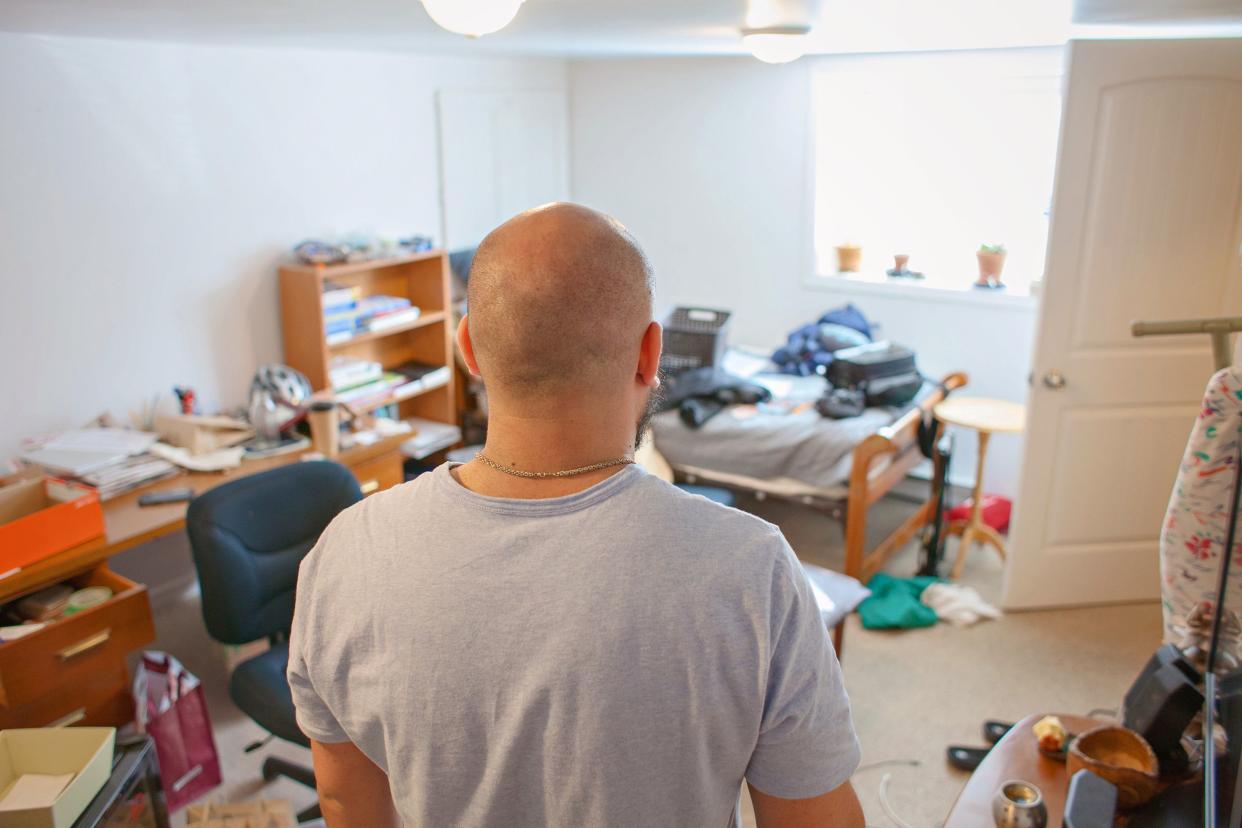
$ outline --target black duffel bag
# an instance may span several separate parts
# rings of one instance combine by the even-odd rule
[[[923,379],[916,367],[914,351],[904,346],[882,341],[836,351],[827,369],[826,377],[833,388],[862,392],[867,406],[901,406],[914,399],[923,384]]]

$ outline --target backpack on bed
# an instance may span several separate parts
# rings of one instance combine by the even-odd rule
[[[827,368],[827,379],[834,388],[863,392],[867,406],[899,406],[910,402],[922,387],[923,379],[916,368],[914,352],[910,348],[884,341],[838,350]]]

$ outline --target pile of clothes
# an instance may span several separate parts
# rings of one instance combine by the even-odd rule
[[[772,395],[769,389],[716,367],[704,367],[665,377],[662,410],[678,410],[681,421],[688,427],[696,430],[730,404],[755,404],[769,401]]]
[[[859,605],[858,610],[864,629],[905,629],[931,626],[942,620],[958,626],[969,626],[981,620],[1000,618],[1001,611],[984,601],[973,588],[943,582],[932,576],[918,576],[910,578],[897,578],[882,572],[875,575],[867,585],[870,595]]]
[[[815,321],[799,327],[788,335],[786,344],[773,353],[772,360],[783,373],[803,376],[824,375],[828,366],[833,360],[833,353],[842,349],[866,344],[872,341],[873,327],[861,311],[851,303],[824,313]]]

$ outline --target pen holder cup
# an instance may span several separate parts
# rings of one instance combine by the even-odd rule
[[[328,458],[334,458],[338,456],[340,448],[340,438],[339,415],[336,404],[332,402],[323,401],[312,403],[308,416],[311,433],[312,450],[316,451]]]

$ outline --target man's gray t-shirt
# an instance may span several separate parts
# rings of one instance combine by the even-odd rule
[[[463,487],[445,466],[366,500],[340,514],[301,565],[288,671],[300,728],[321,743],[350,741],[388,774],[397,809],[409,826],[725,826],[732,822],[742,780],[777,798],[806,798],[826,793],[850,779],[860,756],[838,663],[801,566],[777,528],[757,518],[686,493],[631,465],[585,491],[554,499],[520,500],[484,497]]]

